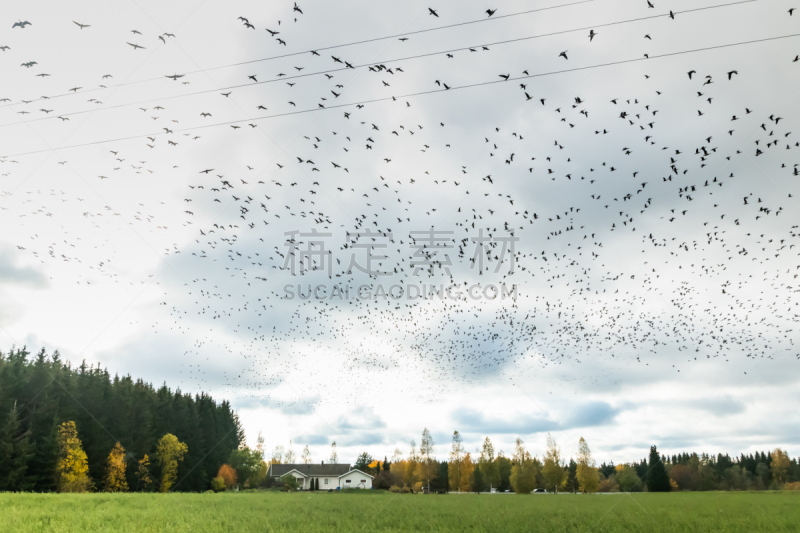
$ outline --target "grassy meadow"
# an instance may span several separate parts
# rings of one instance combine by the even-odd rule
[[[300,492],[292,493],[259,492],[204,494],[28,494],[0,493],[0,531],[19,533],[42,532],[136,532],[215,533],[286,532],[297,533],[375,531],[497,532],[635,532],[648,531],[671,532],[779,532],[800,530],[800,492],[706,492],[594,495],[474,495],[414,495],[372,491],[361,493]]]

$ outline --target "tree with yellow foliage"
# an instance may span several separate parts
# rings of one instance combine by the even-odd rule
[[[779,448],[776,448],[771,454],[770,468],[772,475],[773,483],[782,484],[787,481],[786,477],[791,464],[791,462],[787,453]]]
[[[106,475],[104,479],[104,492],[128,492],[128,486],[126,481],[125,474],[127,464],[124,449],[118,441],[113,448],[107,460],[107,468]]]
[[[473,477],[475,465],[472,460],[471,455],[468,451],[462,458],[459,465],[460,473],[459,477],[460,479],[459,492],[471,492],[471,484]]]
[[[148,491],[153,482],[150,472],[150,463],[148,455],[146,453],[142,459],[138,461],[138,468],[136,473],[137,479],[137,490],[144,492]]]
[[[402,459],[400,455],[396,454],[396,459],[391,463],[389,468],[391,473],[397,475],[401,482],[403,487],[406,487],[419,489],[422,475],[421,463],[418,455],[416,451],[416,443],[412,439],[410,453],[407,459]]]
[[[544,464],[542,473],[546,483],[547,489],[557,491],[564,483],[566,479],[566,475],[560,449],[557,445],[555,440],[548,432],[547,443],[547,448],[544,459]]]
[[[539,464],[530,454],[525,448],[524,443],[521,438],[517,438],[513,460],[514,463],[511,470],[510,483],[516,494],[530,494],[536,487],[536,478],[539,472]]]
[[[599,485],[599,472],[587,443],[582,436],[579,441],[579,447],[577,459],[577,464],[576,477],[578,481],[580,489],[583,493],[592,492],[597,492]]]
[[[458,431],[454,431],[452,439],[452,444],[448,464],[448,479],[450,491],[460,491],[462,484],[462,470],[460,467],[465,451],[462,443],[462,439]]]
[[[85,492],[89,490],[92,484],[88,474],[88,460],[86,454],[82,448],[82,444],[77,434],[76,424],[72,421],[60,424],[57,441],[58,451],[58,458],[56,470],[58,492]]]
[[[188,446],[177,439],[177,437],[171,434],[166,434],[158,441],[157,450],[158,462],[161,467],[162,477],[160,491],[166,493],[176,481],[178,468],[178,462],[183,460],[184,455],[188,452]]]

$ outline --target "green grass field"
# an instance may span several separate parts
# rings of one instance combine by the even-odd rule
[[[662,532],[779,532],[800,530],[800,493],[751,492],[724,492],[614,495],[397,495],[385,492],[349,493],[250,493],[211,494],[95,494],[73,495],[0,493],[0,531],[18,533],[41,532],[161,532],[212,533],[287,532],[298,533],[376,531],[496,532]]]

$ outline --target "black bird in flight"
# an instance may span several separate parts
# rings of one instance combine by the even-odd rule
[[[12,29],[16,27],[21,27],[19,28],[24,29],[27,25],[31,25],[33,24],[28,21],[18,21],[12,25]]]
[[[429,9],[429,14],[437,17],[438,18],[439,16],[436,11],[431,8],[427,8]]]
[[[77,25],[81,30],[87,27],[90,27],[90,25],[82,24],[75,21],[72,22]]]
[[[491,17],[496,11],[496,9],[492,10],[493,9],[487,9],[486,12],[488,15],[488,17]]]

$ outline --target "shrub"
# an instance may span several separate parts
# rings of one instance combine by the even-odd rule
[[[218,472],[217,477],[222,478],[226,489],[230,489],[231,487],[237,483],[237,475],[235,470],[231,466],[227,464],[223,464],[220,468]]]
[[[216,493],[217,492],[221,492],[226,490],[226,484],[225,480],[221,475],[212,479],[211,483],[212,491]]]
[[[294,491],[298,490],[298,484],[296,478],[290,474],[285,474],[281,479],[283,486],[283,490],[288,491]]]

